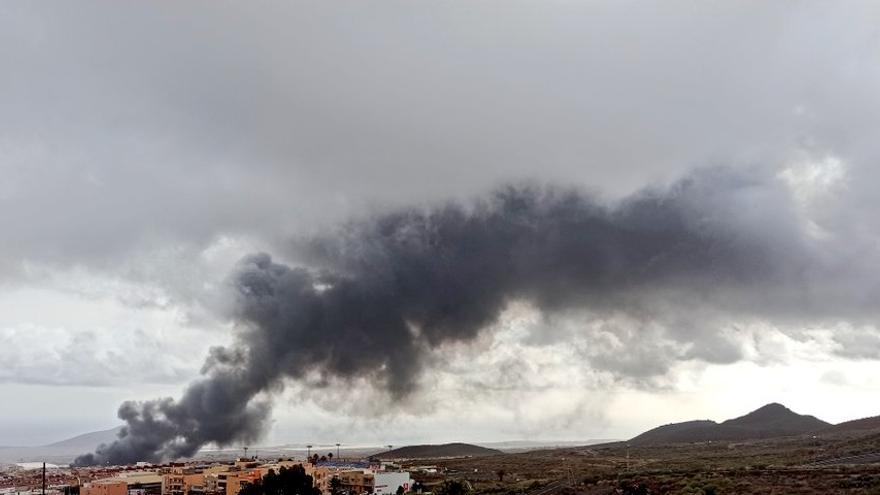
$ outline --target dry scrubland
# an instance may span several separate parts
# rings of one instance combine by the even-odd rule
[[[531,492],[538,494],[560,480],[570,481],[571,486],[549,491],[556,494],[577,493],[592,495],[617,493],[646,494],[880,494],[880,464],[854,465],[834,459],[880,452],[880,430],[834,433],[745,442],[721,442],[638,447],[628,447],[622,443],[584,447],[438,461],[432,462],[448,469],[447,478],[468,480],[478,494],[512,495]],[[437,475],[423,475],[422,480],[428,484],[437,483],[443,478]],[[817,461],[826,461],[828,465],[809,467]],[[498,470],[504,470],[503,480],[499,480]],[[422,464],[426,461],[413,461],[412,465]]]

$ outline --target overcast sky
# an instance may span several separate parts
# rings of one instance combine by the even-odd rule
[[[694,418],[726,419],[774,401],[833,422],[880,413],[880,309],[880,198],[877,194],[880,116],[880,9],[875,2],[437,2],[75,2],[10,2],[0,3],[0,395],[0,445],[37,444],[120,423],[115,414],[121,400],[176,396],[198,374],[210,346],[230,344],[238,326],[231,313],[228,277],[241,257],[260,250],[287,264],[301,263],[300,241],[396,208],[471,200],[503,184],[529,182],[576,187],[609,204],[645,189],[662,189],[715,166],[755,179],[762,186],[716,200],[714,207],[772,242],[820,266],[775,288],[755,287],[762,300],[709,290],[704,303],[665,297],[649,304],[665,316],[657,321],[627,311],[546,313],[517,300],[475,342],[438,349],[415,397],[404,408],[384,404],[367,383],[341,393],[294,383],[274,395],[273,425],[264,443],[300,442],[395,443],[417,441],[624,438],[661,423]],[[781,237],[801,239],[796,245],[775,242]]]

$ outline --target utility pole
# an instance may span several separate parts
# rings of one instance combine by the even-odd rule
[[[574,477],[572,463],[568,462],[568,459],[564,458],[566,468],[568,476],[568,486],[573,488],[574,486]]]
[[[42,467],[42,495],[46,495],[47,482],[46,479],[46,464],[47,463],[43,462]]]

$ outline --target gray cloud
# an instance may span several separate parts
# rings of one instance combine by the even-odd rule
[[[135,377],[141,383],[179,383],[193,377],[197,371],[187,360],[183,350],[156,335],[153,328],[150,333],[139,330],[99,338],[96,332],[34,327],[16,328],[0,328],[0,357],[5,365],[0,372],[0,382],[66,386],[71,385],[102,386],[128,384]],[[158,362],[155,356],[164,356]]]
[[[782,163],[798,150],[841,155],[869,183],[877,111],[876,5],[852,3],[846,13],[821,3],[805,4],[795,11],[775,5],[729,6],[681,4],[644,6],[637,12],[611,5],[506,3],[502,10],[490,4],[461,7],[391,2],[383,6],[329,5],[320,2],[268,3],[259,9],[233,4],[155,6],[126,2],[96,2],[75,7],[33,3],[4,5],[1,58],[10,69],[2,82],[0,221],[6,239],[0,260],[12,271],[24,260],[65,264],[73,261],[109,270],[133,251],[175,245],[203,247],[221,234],[254,235],[271,243],[302,229],[344,218],[377,200],[386,205],[469,196],[504,181],[537,177],[552,181],[573,181],[620,195],[657,180],[671,180],[693,166],[709,163]],[[860,186],[851,199],[877,204]]]
[[[853,328],[847,325],[840,325],[833,329],[834,340],[837,345],[835,353],[841,356],[858,359],[880,359],[880,334],[876,327],[863,328]]]

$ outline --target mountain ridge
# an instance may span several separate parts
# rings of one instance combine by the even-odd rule
[[[103,443],[107,443],[116,439],[123,426],[117,426],[117,427],[105,430],[101,430],[82,434],[49,444],[44,445],[43,447],[56,448],[65,448],[92,449]]]
[[[411,445],[378,453],[372,456],[381,459],[421,459],[455,457],[472,457],[503,454],[501,450],[484,447],[478,445],[456,442],[456,443]]]
[[[92,451],[101,444],[109,443],[116,439],[121,426],[114,428],[86,433],[47,444],[34,446],[6,446],[0,447],[0,462],[50,461],[64,464],[71,461],[74,457],[87,451]]]
[[[874,416],[870,417],[862,418],[847,421],[831,426],[827,431],[838,432],[851,432],[856,431],[880,429],[880,416]]]
[[[735,441],[789,436],[820,431],[834,426],[811,415],[801,415],[778,403],[770,403],[744,415],[718,423],[711,420],[696,420],[664,425],[647,431],[629,440],[629,443],[636,445],[651,445],[667,443],[686,443],[716,441]]]

